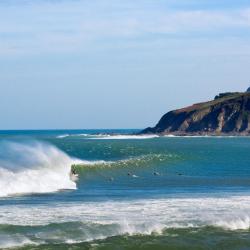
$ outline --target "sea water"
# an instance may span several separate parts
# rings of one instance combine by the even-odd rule
[[[50,131],[0,131],[0,248],[21,249],[179,249],[223,249],[227,250],[250,249],[250,137],[161,137],[153,135],[135,136],[136,130],[52,130]],[[72,165],[79,177],[72,179],[70,174]]]

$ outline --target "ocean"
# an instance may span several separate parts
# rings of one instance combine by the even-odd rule
[[[95,250],[124,249],[134,250],[143,249],[199,250],[206,249],[245,250],[250,248],[250,137],[161,137],[150,135],[141,136],[133,135],[138,130],[57,130],[27,131],[0,131],[0,249],[91,249]],[[72,165],[78,176],[70,176]]]

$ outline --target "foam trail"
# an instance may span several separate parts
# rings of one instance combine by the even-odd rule
[[[8,142],[0,144],[0,196],[3,197],[17,194],[32,193],[41,193],[54,192],[63,189],[76,189],[76,185],[70,178],[69,172],[70,174],[71,165],[77,162],[77,161],[69,157],[69,156],[53,146],[48,144],[37,142],[22,143]]]
[[[124,135],[120,134],[122,135],[99,135],[91,138],[89,139],[102,140],[118,140],[135,139],[148,139],[157,138],[160,136],[156,135]]]
[[[65,134],[59,135],[55,138],[61,139],[69,137],[84,137],[91,136],[91,134],[86,134],[80,133],[82,134]]]
[[[118,140],[135,139],[148,139],[157,138],[161,136],[153,134],[148,135],[144,135],[122,134],[70,134],[63,134],[57,136],[58,139],[62,139],[68,137],[83,137],[87,139],[100,140]]]

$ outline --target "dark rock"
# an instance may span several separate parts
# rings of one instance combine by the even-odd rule
[[[242,93],[235,92],[237,93],[224,93],[220,94],[212,101],[195,104],[191,106],[169,112],[163,116],[155,127],[151,128],[149,127],[139,133],[141,134],[157,134],[166,135],[170,134],[175,135],[243,135],[250,135],[250,92]]]

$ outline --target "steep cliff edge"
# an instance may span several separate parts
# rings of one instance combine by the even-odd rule
[[[140,132],[140,134],[156,134],[169,135],[167,134],[176,135],[250,135],[250,92],[240,93],[236,93],[224,93],[219,95],[212,101],[195,104],[191,106],[169,112],[163,116],[155,127],[151,128],[147,128]]]

